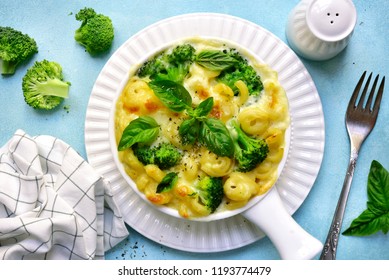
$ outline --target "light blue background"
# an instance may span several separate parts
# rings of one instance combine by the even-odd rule
[[[31,135],[47,134],[59,137],[74,147],[82,156],[86,157],[84,142],[84,123],[87,104],[92,87],[100,71],[113,52],[131,36],[145,27],[162,19],[176,15],[195,12],[211,12],[224,13],[244,18],[265,28],[286,42],[285,33],[286,20],[290,10],[299,2],[295,0],[238,0],[217,1],[213,0],[167,0],[163,1],[143,0],[112,0],[108,1],[76,0],[68,1],[8,0],[0,0],[0,25],[13,27],[29,34],[36,39],[39,46],[39,53],[26,63],[20,65],[16,74],[9,77],[0,77],[0,145],[4,144],[13,134],[15,130],[21,128]],[[389,22],[388,17],[389,5],[387,0],[371,0],[369,1],[354,1],[359,15],[354,34],[346,50],[333,59],[323,62],[314,62],[302,59],[317,87],[322,101],[325,118],[326,139],[324,159],[319,175],[307,199],[294,215],[295,220],[317,238],[324,242],[340,192],[349,158],[349,142],[344,123],[345,110],[351,93],[363,70],[384,75],[388,75]],[[269,240],[265,238],[245,247],[226,252],[207,254],[188,253],[166,247],[145,238],[129,227],[130,236],[106,254],[107,259],[278,259],[279,255]],[[71,97],[63,103],[70,106],[69,113],[62,107],[52,112],[37,112],[25,104],[21,89],[21,80],[27,69],[36,60],[53,60],[62,64],[65,78],[72,83],[70,93]],[[366,181],[372,159],[378,160],[389,170],[389,131],[387,127],[389,116],[389,94],[388,83],[376,127],[362,147],[346,211],[342,230],[346,229],[350,224],[366,207]],[[113,46],[108,54],[92,58],[73,39],[74,31],[80,26],[73,16],[84,6],[93,7],[96,11],[110,16],[115,26],[115,37]],[[351,237],[341,236],[338,248],[338,259],[389,259],[389,236],[380,232],[368,237]]]

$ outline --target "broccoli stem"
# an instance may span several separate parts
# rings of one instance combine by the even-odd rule
[[[81,45],[86,46],[82,41],[83,35],[80,29],[82,28],[80,28],[76,30],[75,33],[75,37],[74,35],[75,40],[81,44]]]
[[[56,97],[68,98],[69,86],[70,85],[66,82],[62,81],[58,79],[50,79],[50,80],[43,82],[41,82],[37,83],[36,88],[37,92],[38,92],[43,95],[58,96]]]
[[[16,67],[17,63],[10,61],[8,61],[0,60],[0,63],[2,71],[1,74],[6,75],[11,75],[15,73],[16,69]]]

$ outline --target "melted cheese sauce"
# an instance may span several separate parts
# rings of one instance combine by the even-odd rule
[[[208,70],[195,63],[191,65],[189,73],[184,81],[184,86],[192,96],[193,104],[197,105],[208,97],[214,97],[214,104],[210,116],[221,120],[226,123],[233,118],[237,119],[246,133],[266,140],[269,147],[269,153],[266,159],[253,170],[245,173],[236,171],[234,159],[224,157],[219,157],[209,151],[204,147],[195,146],[191,147],[182,145],[178,131],[179,126],[186,117],[185,113],[174,113],[162,104],[148,85],[148,79],[135,76],[137,66],[132,73],[117,102],[115,116],[115,135],[118,143],[126,126],[133,120],[144,114],[153,117],[161,127],[160,135],[154,144],[168,141],[184,151],[183,157],[180,164],[168,170],[161,170],[155,165],[144,166],[134,155],[131,149],[124,150],[119,152],[119,158],[124,166],[126,172],[136,184],[139,190],[154,204],[163,205],[176,209],[182,217],[188,218],[205,216],[210,214],[204,205],[191,195],[199,177],[206,175],[214,177],[223,177],[224,199],[217,211],[225,211],[242,207],[254,196],[263,194],[273,186],[278,176],[278,167],[284,155],[285,141],[285,132],[290,123],[287,98],[284,90],[279,83],[277,73],[268,66],[256,60],[250,55],[236,46],[223,41],[198,38],[192,38],[176,44],[170,48],[183,43],[190,43],[197,51],[214,49],[219,50],[229,47],[237,49],[259,73],[264,89],[259,96],[248,96],[247,88],[243,82],[237,86],[241,92],[235,97],[231,89],[215,79],[220,72]],[[167,173],[173,171],[179,173],[179,178],[177,183],[170,192],[156,193],[157,185]]]

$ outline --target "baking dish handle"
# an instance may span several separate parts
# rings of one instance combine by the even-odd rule
[[[247,210],[242,213],[244,217],[259,227],[270,239],[278,251],[282,259],[307,260],[312,259],[321,252],[323,247],[322,243],[307,232],[296,222],[286,210],[283,204],[276,188],[273,187],[263,198],[263,199]]]

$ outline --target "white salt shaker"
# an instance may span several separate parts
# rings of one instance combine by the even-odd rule
[[[290,12],[287,23],[286,30],[286,37],[291,48],[299,55],[308,59],[321,61],[329,59],[340,53],[347,45],[352,35],[356,23],[357,17],[356,8],[351,0],[301,0],[299,4]]]

